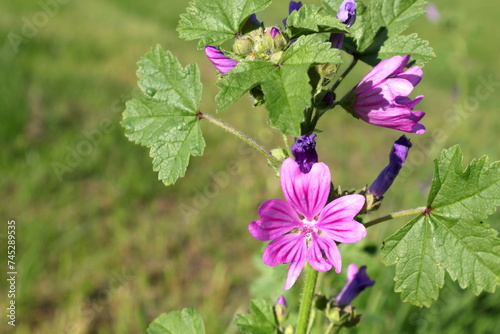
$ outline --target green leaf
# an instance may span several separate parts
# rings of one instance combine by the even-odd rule
[[[205,144],[202,135],[197,114],[198,103],[201,99],[202,87],[199,71],[197,65],[188,65],[185,69],[181,66],[178,60],[169,52],[158,46],[140,59],[138,74],[140,87],[143,92],[127,102],[122,124],[125,128],[125,133],[129,139],[137,143],[150,148],[150,154],[153,159],[153,169],[159,172],[159,178],[167,185],[173,184],[179,177],[184,176],[191,155],[196,156],[202,155]]]
[[[429,45],[430,42],[420,39],[416,33],[406,36],[396,36],[389,39],[384,43],[380,49],[372,53],[368,50],[361,55],[359,59],[372,66],[377,65],[380,61],[398,55],[403,55],[410,54],[411,58],[410,62],[415,61],[415,65],[422,67],[435,57],[433,50]]]
[[[426,213],[417,216],[385,241],[381,254],[382,261],[388,265],[396,264],[395,290],[402,293],[402,299],[418,306],[430,306],[433,300],[438,299],[439,289],[443,287],[445,270],[463,288],[470,288],[476,296],[483,291],[494,292],[496,287],[500,282],[500,240],[497,232],[481,222],[492,213],[500,203],[500,161],[490,164],[487,157],[472,161],[466,169],[462,172],[462,151],[456,146],[442,152],[441,159],[435,163],[435,175],[431,186]]]
[[[347,52],[360,54],[362,60],[367,59],[372,66],[376,59],[372,56],[378,55],[381,51],[385,43],[391,44],[387,47],[384,52],[393,52],[400,55],[408,53],[403,49],[399,52],[393,47],[404,41],[397,39],[390,42],[389,41],[404,31],[412,21],[424,14],[427,1],[423,0],[372,0],[366,7],[362,3],[358,2],[357,11],[357,16],[355,24],[349,28],[350,32],[346,37],[344,48]],[[323,6],[331,15],[335,15],[338,10],[341,1],[337,0],[323,0]],[[408,49],[415,48],[418,46],[410,44],[404,46]],[[382,54],[378,59],[384,59]]]
[[[241,332],[252,334],[263,334],[278,333],[278,324],[275,317],[272,305],[261,299],[255,299],[250,301],[250,314],[238,314],[235,323]]]
[[[195,309],[186,308],[181,311],[175,311],[167,313],[163,313],[150,324],[147,330],[147,334],[204,334],[205,330],[202,318]]]
[[[282,133],[300,137],[300,125],[304,118],[304,108],[311,106],[312,88],[309,82],[308,70],[312,65],[325,63],[340,64],[342,61],[338,50],[330,48],[330,44],[318,40],[319,36],[317,35],[302,36],[284,52],[279,64],[262,61],[242,61],[233,69],[218,83],[221,90],[216,98],[217,110],[221,111],[236,101],[245,93],[254,87],[260,85],[264,94],[271,125],[278,128]]]
[[[195,0],[189,6],[186,13],[181,15],[180,21],[177,29],[181,38],[188,40],[200,39],[197,47],[201,49],[207,45],[219,46],[224,42],[234,38],[237,33],[239,33],[242,25],[250,15],[256,12],[261,11],[270,5],[273,0]]]
[[[288,34],[291,39],[295,39],[299,36],[315,33],[322,33],[326,32],[330,33],[335,32],[347,32],[345,25],[340,22],[335,16],[331,16],[324,12],[322,8],[314,6],[310,6],[304,5],[297,11],[292,12],[287,19],[287,24]]]

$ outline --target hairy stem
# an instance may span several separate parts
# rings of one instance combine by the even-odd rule
[[[352,69],[354,68],[358,61],[358,57],[357,55],[353,55],[353,59],[351,63],[347,69],[346,69],[332,86],[329,90],[334,91],[340,84]]]
[[[305,282],[300,306],[298,322],[297,327],[296,334],[306,334],[308,327],[312,304],[314,297],[317,278],[319,273],[314,269],[306,262],[305,268],[307,271],[306,281]]]
[[[200,112],[198,114],[198,118],[205,119],[210,122],[220,127],[239,138],[253,148],[266,157],[270,163],[272,163],[275,167],[279,168],[281,164],[275,157],[273,157],[271,153],[265,149],[254,140],[243,133],[235,129],[226,123],[208,114],[204,114]]]
[[[385,221],[401,217],[417,214],[425,212],[428,208],[424,206],[425,207],[421,207],[413,209],[396,212],[373,220],[368,222],[363,225],[366,227],[370,227]]]

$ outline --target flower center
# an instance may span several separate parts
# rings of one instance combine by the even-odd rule
[[[304,218],[302,221],[303,225],[299,228],[301,235],[307,238],[309,238],[311,237],[311,233],[315,233],[317,234],[319,230],[315,227],[315,225],[317,222],[316,218],[311,221],[308,220]]]

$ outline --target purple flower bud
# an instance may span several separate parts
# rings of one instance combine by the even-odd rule
[[[354,23],[356,19],[356,10],[357,4],[355,0],[344,0],[341,4],[339,8],[339,10],[336,16],[340,21],[345,24],[347,28],[351,27]]]
[[[348,280],[343,288],[336,298],[336,303],[341,306],[349,305],[353,299],[355,299],[365,288],[373,286],[376,283],[370,279],[366,272],[366,266],[363,266],[359,269],[356,264],[353,263],[348,266],[347,275]]]
[[[331,33],[330,36],[329,40],[331,44],[331,48],[340,49],[341,49],[343,44],[344,38],[344,34],[342,33]]]
[[[272,27],[269,33],[270,33],[270,34],[273,38],[274,39],[280,32],[280,30],[278,28],[274,27]]]
[[[284,296],[282,295],[280,295],[277,300],[275,304],[273,305],[284,305],[282,306],[287,307],[287,303]]]
[[[316,134],[311,134],[309,135],[304,135],[298,138],[292,146],[292,154],[293,154],[301,172],[305,174],[309,173],[313,165],[318,162],[318,156],[316,150],[315,151],[316,141],[315,143]]]
[[[408,152],[412,145],[409,139],[404,135],[395,142],[389,156],[389,163],[382,171],[376,179],[370,186],[367,191],[367,193],[372,193],[376,199],[380,199],[392,184],[404,164],[408,154]]]
[[[237,60],[230,58],[224,55],[224,53],[213,46],[205,46],[205,53],[208,58],[213,64],[220,73],[224,74],[232,69],[238,64]]]

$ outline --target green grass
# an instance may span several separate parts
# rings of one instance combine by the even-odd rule
[[[207,146],[204,156],[192,159],[185,178],[168,188],[158,181],[146,149],[128,141],[119,125],[124,104],[136,88],[136,61],[157,43],[172,51],[185,64],[198,62],[204,83],[203,112],[214,111],[215,71],[194,42],[180,41],[175,31],[176,23],[188,2],[91,1],[63,4],[34,37],[20,46],[19,53],[5,52],[0,64],[3,79],[0,85],[0,139],[4,143],[0,155],[0,219],[17,221],[18,305],[16,333],[140,333],[159,313],[195,306],[203,316],[208,333],[236,333],[232,320],[236,313],[246,311],[249,297],[263,295],[262,283],[273,298],[281,292],[283,280],[268,284],[265,277],[248,287],[263,269],[254,265],[253,254],[260,252],[263,245],[249,236],[246,225],[257,216],[256,209],[262,201],[281,195],[278,183],[266,163],[221,131],[204,124]],[[438,57],[424,68],[424,79],[415,92],[426,95],[421,108],[427,112],[424,123],[430,131],[421,136],[411,136],[414,146],[400,181],[390,190],[379,216],[398,209],[422,205],[433,172],[432,162],[442,148],[461,143],[466,161],[485,154],[498,161],[498,88],[451,131],[445,115],[475,94],[481,76],[500,79],[494,23],[500,5],[487,0],[483,7],[463,0],[439,2],[444,20],[436,26],[421,18],[410,28],[432,43]],[[356,333],[491,333],[500,331],[498,294],[475,296],[448,281],[437,304],[428,311],[403,304],[393,290],[393,268],[383,266],[376,256],[362,251],[365,246],[381,247],[381,241],[405,222],[400,219],[372,229],[368,238],[358,245],[343,245],[344,262],[366,264],[377,283],[354,302],[365,318]],[[326,132],[317,139],[320,158],[331,166],[334,182],[346,188],[359,188],[372,181],[385,165],[391,144],[401,133],[367,125],[338,110],[317,125]],[[252,107],[248,97],[218,116],[272,148],[281,142],[277,132],[266,130],[266,110]],[[35,3],[13,2],[0,4],[0,36],[22,32],[24,18],[31,19],[41,8]],[[72,151],[83,147],[86,133],[100,133],[86,155],[65,173],[57,172],[57,163],[65,163]],[[263,17],[268,25],[279,22],[286,13],[286,1],[277,1]],[[342,286],[346,276],[330,273],[323,277],[322,291],[333,294]],[[369,69],[361,64],[343,86],[346,91]],[[432,130],[441,127],[447,136],[439,141]],[[488,222],[500,229],[498,213]],[[240,161],[237,172],[230,174],[233,161]],[[3,319],[0,325],[0,332],[11,331]],[[7,298],[0,298],[0,308],[5,310]],[[286,298],[298,300],[293,290]],[[102,123],[112,124],[105,132]],[[2,283],[0,294],[7,295]],[[0,235],[5,240],[5,229]]]

